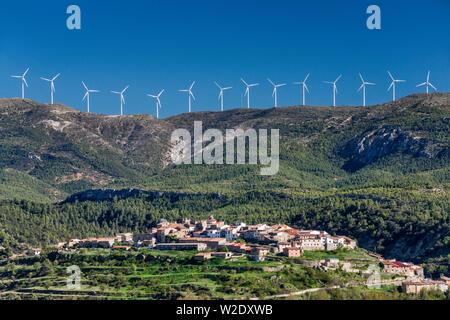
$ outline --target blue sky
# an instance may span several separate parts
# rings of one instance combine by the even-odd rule
[[[234,88],[225,94],[225,109],[240,107],[244,87],[239,79],[261,83],[251,91],[252,107],[273,108],[272,88],[267,79],[290,84],[279,89],[279,106],[299,105],[300,101],[300,88],[291,84],[296,81],[302,81],[307,73],[312,73],[308,84],[310,92],[306,99],[309,105],[332,105],[331,86],[321,83],[325,80],[333,81],[340,73],[344,74],[338,85],[337,105],[362,105],[362,95],[356,91],[360,85],[359,72],[368,80],[378,85],[367,89],[367,105],[389,102],[393,95],[387,91],[389,80],[386,70],[390,70],[396,78],[408,80],[396,88],[398,97],[425,90],[415,86],[425,80],[427,70],[431,70],[431,82],[441,91],[450,92],[450,0],[410,1],[351,1],[247,0],[143,1],[57,0],[25,1],[17,0],[2,3],[0,14],[0,97],[20,97],[20,81],[9,76],[23,73],[30,66],[26,98],[48,103],[50,99],[49,84],[39,79],[61,72],[61,77],[56,82],[55,101],[85,111],[87,105],[81,101],[84,94],[82,79],[91,87],[102,92],[91,97],[91,112],[117,115],[120,111],[119,97],[108,91],[113,90],[119,91],[129,84],[130,88],[126,94],[125,114],[148,113],[155,115],[155,103],[144,94],[163,90],[161,118],[187,111],[187,95],[177,90],[187,88],[195,79],[194,93],[197,99],[193,104],[193,111],[219,110],[218,90],[212,81]],[[72,4],[80,5],[82,15],[82,30],[71,31],[66,28],[66,8]],[[382,30],[368,30],[366,26],[366,7],[375,3],[381,7]]]

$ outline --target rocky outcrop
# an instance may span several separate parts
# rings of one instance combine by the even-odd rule
[[[447,152],[448,147],[440,143],[436,143],[424,138],[413,136],[410,132],[404,131],[399,128],[390,125],[386,125],[378,129],[369,131],[349,141],[340,151],[342,156],[349,159],[342,167],[346,170],[352,172],[356,171],[367,165],[372,163],[384,156],[398,152],[406,153],[418,157],[434,158],[442,153]]]

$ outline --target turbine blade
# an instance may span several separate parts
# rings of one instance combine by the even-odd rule
[[[305,82],[306,82],[310,75],[310,73],[308,73],[304,81]]]
[[[420,84],[415,87],[420,87],[426,85],[426,81],[425,83]]]
[[[357,91],[358,92],[363,88],[365,84],[363,83],[359,88]]]
[[[304,84],[304,86],[308,93],[309,93],[309,90],[306,84]]]
[[[334,83],[337,83],[339,81],[342,76],[343,75],[338,75],[340,76],[336,79]]]
[[[126,92],[125,91],[129,88],[129,86],[128,84],[125,88],[126,89],[123,89],[122,93],[121,91],[122,94]]]
[[[387,72],[392,80],[394,81],[395,80],[391,73],[388,71]]]
[[[437,90],[430,82],[429,84],[436,92]]]
[[[249,85],[241,78],[241,81],[247,86]]]
[[[359,75],[359,76],[362,82],[364,83],[364,80],[360,72]]]
[[[273,86],[277,86],[270,80],[272,79],[267,78],[267,79]]]
[[[83,102],[85,100],[89,93],[88,91],[87,91],[82,100]]]
[[[394,85],[394,81],[393,81],[387,90],[388,91],[392,90],[391,89]]]
[[[28,73],[29,69],[28,67],[27,69],[24,73],[23,76],[24,78],[27,73]]]
[[[194,95],[190,90],[189,93],[191,95],[194,100],[196,100]]]
[[[46,78],[41,77],[42,80],[50,82],[52,81]]]
[[[22,81],[25,83],[26,87],[28,87],[27,81],[26,80],[24,76],[22,79]]]
[[[428,71],[427,78],[427,82],[429,82],[430,75],[430,71]]]
[[[165,89],[164,89],[163,90],[162,89],[158,95],[158,98],[164,93]]]
[[[189,90],[193,90],[192,89],[194,86],[196,82],[194,81],[190,87]]]
[[[89,90],[85,83],[82,81],[82,83],[85,89],[88,90]]]
[[[215,85],[220,89],[222,89],[218,83],[214,81]]]

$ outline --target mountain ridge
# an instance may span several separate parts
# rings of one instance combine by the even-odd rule
[[[328,176],[335,175],[347,177],[347,172],[355,172],[400,150],[385,151],[386,147],[382,142],[378,157],[362,162],[357,159],[358,154],[349,150],[349,145],[371,131],[375,132],[389,126],[414,140],[426,141],[448,151],[449,139],[448,120],[450,101],[450,94],[444,93],[411,95],[394,102],[368,107],[324,107],[300,106],[265,109],[237,109],[220,112],[209,111],[177,115],[163,119],[156,119],[149,115],[109,116],[85,113],[60,104],[46,105],[29,100],[15,99],[0,99],[0,169],[22,172],[58,190],[61,201],[66,195],[87,189],[104,188],[153,187],[166,175],[172,176],[182,169],[170,164],[170,133],[177,128],[186,128],[192,132],[194,121],[203,121],[203,129],[216,128],[221,130],[237,128],[279,128],[281,136],[281,176],[295,169],[297,174],[317,176],[318,171],[328,172]],[[175,186],[172,180],[170,184],[162,183],[164,189],[183,189],[183,185]],[[311,157],[319,159],[319,164],[314,162]],[[253,172],[252,167],[247,167],[248,172]],[[219,168],[225,172],[234,170]],[[312,185],[320,186],[311,179]],[[311,165],[318,168],[304,168]],[[202,168],[209,173],[210,168]]]

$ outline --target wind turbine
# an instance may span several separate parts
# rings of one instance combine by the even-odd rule
[[[366,106],[366,100],[365,95],[366,85],[375,85],[375,83],[366,82],[363,78],[361,74],[359,72],[360,79],[361,77],[362,84],[360,88],[358,89],[358,93],[362,88],[363,90],[363,106]]]
[[[118,94],[120,95],[121,107],[121,117],[123,114],[123,104],[125,104],[124,94],[125,92],[129,87],[129,85],[127,85],[121,92],[113,91],[111,91],[111,93]]]
[[[292,84],[301,85],[302,85],[302,91],[303,107],[305,104],[305,89],[309,92],[308,88],[306,84],[307,79],[308,79],[310,75],[308,72],[308,74],[303,82],[295,82]]]
[[[241,81],[245,84],[246,88],[246,90],[244,96],[246,95],[247,97],[247,104],[248,110],[250,107],[250,88],[252,87],[260,85],[258,84],[260,83],[248,84],[241,78]]]
[[[406,80],[396,80],[388,70],[387,72],[392,80],[392,82],[388,89],[388,92],[392,87],[393,89],[393,101],[395,101],[396,100],[395,95],[395,88],[396,88],[395,86],[396,82],[406,82]]]
[[[86,93],[82,100],[83,102],[87,97],[87,111],[89,114],[90,110],[90,93],[97,93],[101,91],[97,90],[89,90],[85,83],[82,80],[82,83],[85,89],[86,89]]]
[[[189,89],[179,90],[181,92],[188,92],[189,109],[189,114],[191,111],[191,96],[195,101],[195,96],[193,95],[192,90],[195,84],[195,80],[191,85]]]
[[[274,88],[272,96],[274,97],[274,103],[275,107],[279,106],[277,104],[277,90],[279,87],[286,86],[286,84],[275,84],[272,80],[268,78],[267,80],[272,84]]]
[[[430,71],[428,71],[427,78],[426,82],[423,83],[416,86],[417,87],[424,86],[425,84],[426,88],[426,92],[428,95],[429,91],[428,87],[431,86],[436,92],[437,90],[429,81],[430,75]]]
[[[26,85],[28,87],[27,81],[26,81],[25,77],[29,70],[29,68],[27,68],[27,69],[22,76],[14,76],[14,75],[10,77],[17,78],[18,78],[22,80],[22,99],[24,99],[24,85]]]
[[[343,75],[339,75],[339,76],[334,82],[324,81],[324,83],[332,84],[333,86],[333,104],[334,108],[336,106],[335,101],[335,94],[336,94],[338,90],[337,89],[336,83],[339,81],[342,76]]]
[[[160,91],[158,95],[155,95],[147,94],[147,96],[151,97],[156,99],[156,110],[157,120],[159,117],[159,109],[162,108],[160,100],[160,97],[164,92],[166,90],[162,89],[164,90]]]
[[[223,88],[216,82],[214,82],[219,89],[220,89],[219,98],[218,98],[221,102],[221,111],[223,111],[223,104],[224,96],[223,94],[225,90],[228,90],[232,88],[233,87],[229,87]]]
[[[60,73],[58,73],[54,78],[50,79],[45,78],[41,77],[41,79],[45,81],[50,82],[51,92],[51,103],[52,105],[54,100],[53,97],[55,90],[54,82],[60,75]]]

